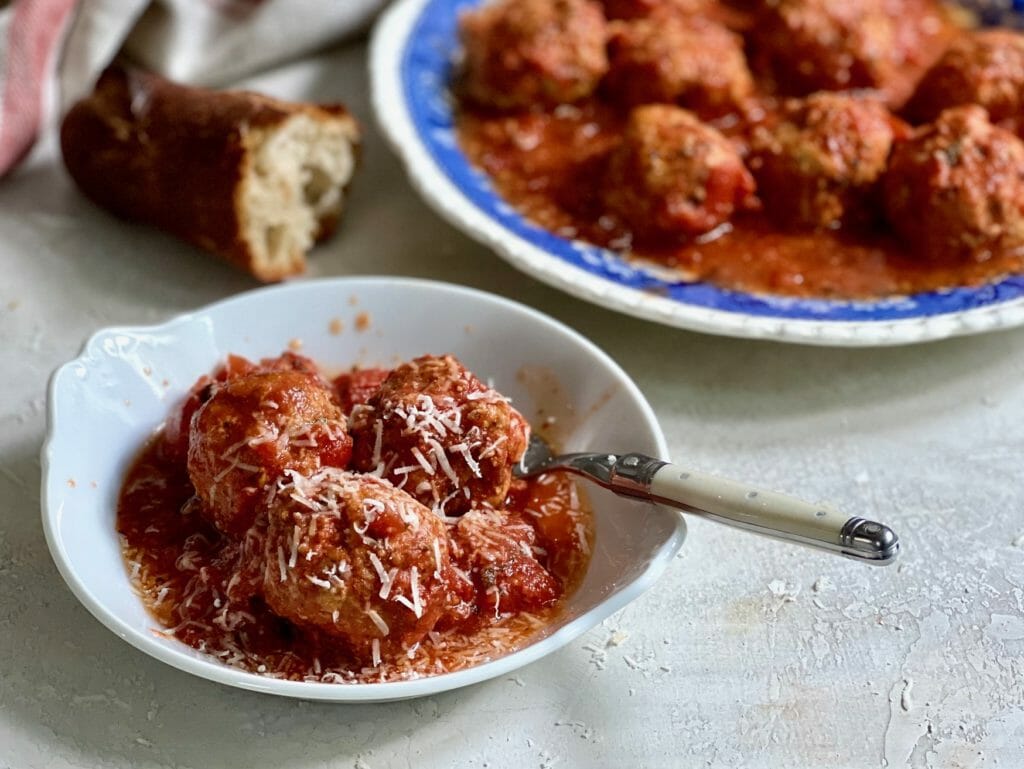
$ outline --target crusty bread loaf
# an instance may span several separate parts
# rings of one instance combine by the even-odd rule
[[[342,106],[289,103],[251,92],[207,90],[179,85],[149,73],[112,67],[102,75],[93,93],[73,106],[62,123],[61,140],[64,162],[72,178],[90,199],[121,217],[154,225],[224,258],[263,281],[275,281],[304,271],[306,253],[315,242],[331,234],[339,219],[357,159],[360,135],[358,124]]]

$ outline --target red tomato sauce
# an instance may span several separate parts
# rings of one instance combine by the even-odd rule
[[[599,92],[583,102],[547,109],[539,106],[521,112],[496,112],[460,98],[456,125],[460,144],[472,163],[487,173],[502,196],[531,221],[556,234],[608,248],[639,264],[668,270],[674,279],[709,281],[720,286],[756,293],[818,298],[859,299],[903,295],[958,286],[980,285],[1024,270],[1024,255],[1019,250],[985,251],[969,257],[953,254],[914,255],[882,221],[849,225],[834,231],[794,231],[781,228],[762,212],[739,213],[725,225],[693,240],[645,240],[602,206],[599,193],[604,158],[620,143],[626,115]],[[708,121],[742,147],[752,126],[775,115],[778,107],[770,81],[754,72],[759,91],[746,115],[732,114]],[[936,59],[948,39],[949,31],[938,35],[920,54],[928,61]],[[750,24],[742,12],[729,8],[726,23],[737,30]]]
[[[500,193],[530,220],[563,237],[582,240],[620,252],[633,261],[672,269],[688,279],[709,281],[721,286],[750,292],[824,298],[864,298],[901,295],[956,286],[983,284],[1024,269],[1024,255],[1016,251],[986,253],[975,260],[940,253],[925,259],[912,253],[884,227],[800,232],[781,230],[764,214],[740,214],[725,229],[690,242],[640,242],[620,220],[600,210],[596,193],[600,160],[617,142],[623,118],[606,104],[594,101],[546,112],[498,115],[463,104],[458,125],[461,144],[471,161],[489,174]]]
[[[463,574],[469,585],[460,592],[462,614],[445,616],[423,642],[407,653],[372,666],[359,663],[336,639],[315,628],[301,627],[274,614],[258,595],[243,606],[227,601],[244,543],[221,534],[201,513],[181,448],[181,416],[174,416],[143,450],[124,480],[117,512],[117,526],[131,582],[157,623],[152,632],[176,639],[231,666],[270,677],[310,682],[351,683],[399,680],[454,671],[500,657],[526,645],[558,617],[565,601],[585,574],[594,537],[592,518],[587,503],[571,480],[558,474],[513,482],[504,507],[511,515],[493,534],[496,548],[507,538],[532,541],[531,573],[514,558],[498,558],[500,573],[482,574],[485,585],[488,579],[516,583],[512,597],[529,588],[539,563],[549,586],[553,577],[560,597],[541,610],[526,611],[511,600],[495,602],[490,591],[474,590],[474,575]],[[369,368],[340,376],[334,383],[341,401],[364,402],[388,372]],[[456,518],[446,519],[449,536],[456,545],[474,552],[483,564],[488,562],[487,546],[460,540]],[[226,378],[234,374],[222,371],[212,379],[203,378],[197,385]],[[180,408],[191,414],[196,405],[188,400]]]

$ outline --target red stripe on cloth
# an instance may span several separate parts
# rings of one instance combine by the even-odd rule
[[[2,72],[2,95],[0,99],[0,175],[4,174],[22,159],[35,142],[40,128],[48,64],[61,37],[64,24],[77,0],[16,0],[9,30]]]

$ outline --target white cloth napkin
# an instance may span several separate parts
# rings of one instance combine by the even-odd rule
[[[307,53],[361,29],[387,0],[17,0],[0,12],[0,176],[4,175],[26,155],[46,121],[44,105],[52,103],[58,116],[91,89],[99,74],[119,52],[136,64],[180,82],[218,86],[268,66]]]

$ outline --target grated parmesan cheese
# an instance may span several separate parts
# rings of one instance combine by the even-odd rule
[[[293,532],[290,555],[288,563],[288,568],[295,568],[297,561],[298,547],[301,536],[301,527],[296,524],[293,528]]]
[[[374,431],[375,435],[373,452],[372,457],[372,464],[376,466],[381,460],[382,437],[383,429],[383,421],[377,418],[374,422]]]
[[[431,438],[427,440],[427,444],[441,469],[456,487],[460,486],[460,481],[449,462],[443,447],[437,440]]]
[[[400,594],[396,594],[393,599],[394,601],[399,603],[409,610],[415,614],[416,609],[413,603],[405,596]]]
[[[467,634],[450,630],[430,635],[431,644],[404,646],[384,662],[380,638],[371,640],[374,666],[361,668],[287,652],[270,662],[252,649],[247,636],[264,620],[234,607],[228,598],[237,593],[238,573],[224,575],[208,566],[217,547],[211,542],[185,542],[169,590],[149,573],[150,566],[134,560],[126,546],[126,561],[141,581],[147,602],[172,600],[180,607],[193,601],[204,610],[198,621],[183,621],[169,632],[220,661],[270,677],[351,684],[359,682],[408,680],[482,664],[519,648],[552,621],[550,612],[501,614],[502,590],[496,586],[489,588],[496,622]],[[422,469],[429,475],[453,481],[457,489],[442,500],[444,484],[425,480],[416,484],[428,497],[433,493],[436,510],[449,525],[468,519],[444,516],[444,507],[460,493],[472,501],[471,490],[453,469],[462,456],[467,468],[459,471],[465,479],[482,476],[482,460],[510,438],[503,436],[488,446],[478,427],[462,428],[463,413],[452,398],[423,399],[405,411],[419,431],[416,463],[390,470],[398,462],[393,458],[378,466],[378,473],[405,483]],[[344,584],[339,575],[351,572],[348,562],[321,562],[319,552],[300,550],[304,536],[315,542],[319,515],[339,517],[349,505],[360,504],[368,522],[393,506],[379,499],[352,497],[352,474],[330,467],[304,474],[292,470],[265,488],[268,507],[277,494],[311,511],[291,533],[289,545],[281,536],[276,556],[264,561],[265,577],[273,579],[275,559],[282,582],[301,559],[317,558],[320,573],[297,572],[291,575],[327,591]],[[397,568],[387,568],[388,541],[376,542],[366,556],[380,582],[381,597],[401,604],[418,618],[424,616],[430,589],[448,576],[442,571],[454,560],[443,549],[438,536],[430,538],[434,570],[422,560],[409,569],[407,590]],[[486,551],[511,545],[541,557],[544,549],[525,545],[503,512],[483,503],[470,512],[481,520],[458,528],[476,546],[482,567],[487,561]],[[379,604],[366,604],[366,616],[385,637],[390,633],[389,621],[412,621],[394,618]],[[575,518],[576,556],[588,548],[589,527]],[[421,522],[414,510],[395,504],[392,512],[412,527]],[[455,576],[471,586],[479,576],[474,568],[465,572],[451,563]],[[262,545],[249,543],[250,532],[241,551],[248,557],[260,552]],[[315,438],[297,432],[295,443],[315,445]],[[364,486],[384,488],[388,482],[357,479]],[[344,612],[334,609],[327,616],[337,624]],[[253,466],[235,460],[234,469],[245,470]],[[217,592],[230,576],[223,601]],[[455,434],[461,435],[460,442],[438,439]],[[428,579],[421,592],[420,582],[432,571],[435,582]],[[548,515],[561,508],[561,504],[542,511]],[[331,435],[329,424],[316,435]],[[265,434],[247,440],[267,441]],[[398,609],[389,609],[403,619]]]
[[[386,506],[384,502],[380,500],[372,498],[367,498],[363,500],[363,512],[364,518],[368,524],[373,522],[379,514],[386,510]]]
[[[277,550],[277,554],[280,577],[280,582],[285,582],[287,578],[286,564],[283,547],[279,545]]]
[[[470,576],[464,571],[460,568],[451,563],[451,568],[457,576],[471,586],[474,584]]]
[[[442,560],[440,550],[439,540],[435,537],[432,543],[433,552],[435,564],[434,577],[440,581],[442,577],[441,572],[441,564]]]
[[[428,475],[433,476],[437,470],[429,463],[418,447],[413,447],[411,451],[412,455],[416,459],[420,466]]]
[[[482,460],[494,453],[498,448],[508,440],[508,435],[502,435],[494,441],[479,455],[479,459]]]
[[[419,591],[418,568],[415,566],[411,566],[410,588],[413,600],[413,610],[416,617],[421,619],[423,612],[423,608]]]
[[[462,443],[452,447],[452,450],[458,451],[462,456],[471,472],[478,478],[482,478],[482,475],[480,467],[476,460],[473,459],[469,445]]]
[[[367,609],[366,613],[377,628],[383,635],[387,636],[390,632],[390,628],[386,622],[376,610],[371,609]]]
[[[394,578],[398,571],[398,568],[393,568],[389,571],[385,571],[383,564],[376,553],[370,552],[369,559],[376,572],[381,584],[379,595],[381,599],[387,600],[392,588]]]
[[[213,480],[213,484],[217,484],[233,470],[234,470],[238,462],[237,458],[233,458],[231,463],[214,476]]]

